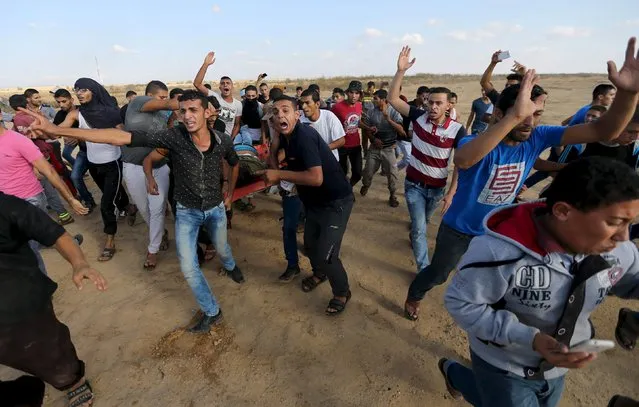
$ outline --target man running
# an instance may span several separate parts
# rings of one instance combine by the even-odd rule
[[[85,377],[85,365],[78,358],[67,327],[57,320],[51,298],[58,285],[40,271],[38,255],[31,250],[30,241],[36,241],[43,246],[53,246],[73,268],[72,279],[78,289],[82,289],[85,278],[92,281],[99,291],[107,290],[107,282],[100,273],[91,268],[75,239],[41,210],[21,199],[0,192],[0,277],[3,282],[0,287],[0,364],[32,374],[59,390],[66,392],[71,407],[82,407],[89,406],[94,397],[91,387]]]
[[[610,84],[600,84],[593,89],[592,98],[592,102],[582,107],[574,114],[562,122],[562,125],[566,125],[570,126],[585,123],[586,115],[591,106],[601,106],[608,108],[614,100],[616,94],[616,90],[614,86]]]
[[[299,114],[295,99],[284,96],[275,100],[272,108],[274,129],[280,136],[279,148],[285,149],[287,170],[268,169],[263,172],[268,183],[275,184],[281,181],[287,181],[296,185],[299,196],[306,210],[306,222],[304,236],[304,246],[308,248],[313,275],[302,280],[303,292],[309,292],[328,279],[332,288],[333,296],[326,309],[327,315],[333,316],[343,312],[351,296],[347,274],[339,257],[341,245],[353,204],[353,195],[352,190],[330,148],[315,129],[299,123]]]
[[[526,178],[539,155],[546,149],[554,146],[586,143],[610,140],[619,136],[629,123],[636,108],[639,89],[639,60],[634,54],[636,40],[632,38],[628,43],[625,63],[618,73],[613,62],[609,62],[609,79],[617,86],[618,94],[609,111],[598,120],[587,124],[569,127],[540,125],[547,96],[546,92],[536,84],[537,79],[534,70],[527,71],[521,84],[508,87],[503,91],[495,108],[495,123],[484,133],[467,137],[462,140],[454,158],[455,165],[459,168],[459,187],[451,205],[442,220],[437,236],[436,245],[431,264],[418,274],[410,286],[405,305],[405,317],[415,321],[418,317],[419,303],[432,288],[445,282],[474,237],[484,234],[483,220],[490,211],[513,202],[522,181]]]
[[[374,109],[368,111],[364,120],[371,129],[369,153],[367,157],[360,195],[366,196],[373,180],[374,175],[382,166],[382,172],[387,175],[389,195],[388,205],[394,209],[400,205],[396,195],[396,185],[398,177],[398,170],[396,164],[395,145],[399,136],[406,137],[403,127],[403,118],[387,101],[388,94],[386,90],[379,90],[374,93],[373,101]]]
[[[229,137],[208,129],[206,120],[210,115],[209,103],[206,97],[195,91],[187,91],[179,99],[180,111],[184,125],[153,133],[147,133],[138,131],[128,132],[116,129],[87,130],[58,127],[39,119],[32,126],[33,131],[56,136],[65,136],[100,144],[127,145],[133,147],[166,148],[170,152],[176,179],[175,197],[177,202],[176,225],[176,245],[181,269],[202,311],[195,325],[188,329],[191,333],[208,332],[212,325],[221,323],[222,312],[199,266],[196,245],[200,226],[205,225],[215,245],[225,273],[238,283],[244,282],[244,278],[234,259],[227,237],[225,208],[229,210],[238,174],[238,159]],[[231,171],[223,176],[229,182],[227,198],[222,198],[222,159],[227,162]]]
[[[215,52],[209,52],[206,57],[193,82],[194,87],[199,90],[202,94],[209,96],[215,96],[218,100],[220,104],[220,111],[219,118],[226,123],[226,133],[233,141],[240,131],[242,111],[242,103],[238,100],[234,98],[232,94],[234,86],[233,82],[230,77],[224,76],[220,79],[219,86],[220,93],[210,90],[203,85],[204,78],[209,67],[215,63]]]

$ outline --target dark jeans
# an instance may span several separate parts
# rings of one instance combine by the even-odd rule
[[[538,183],[546,179],[550,176],[550,173],[541,171],[537,171],[532,175],[527,178],[524,183],[524,185],[528,188],[530,188],[534,186]]]
[[[349,197],[333,201],[328,206],[306,206],[306,219],[304,235],[304,245],[307,249],[314,276],[321,278],[328,277],[334,296],[348,296],[349,286],[347,274],[339,257],[342,241],[351,212],[354,200],[353,195]]]
[[[283,218],[283,242],[285,255],[288,267],[294,267],[298,266],[299,262],[297,243],[297,228],[302,211],[302,203],[297,195],[282,196]]]
[[[473,236],[462,233],[450,227],[443,223],[441,223],[436,239],[436,244],[434,253],[430,264],[423,269],[415,278],[411,284],[409,289],[408,296],[408,301],[420,301],[424,298],[425,294],[435,286],[443,284],[447,279],[450,273],[457,265],[460,259],[467,249]]]
[[[122,186],[122,162],[118,160],[103,164],[91,164],[90,168],[98,186],[102,192],[101,205],[101,213],[104,227],[103,232],[108,235],[115,235],[117,231],[117,221],[119,212],[125,210],[129,204],[129,199],[127,194]]]
[[[362,178],[362,149],[361,145],[356,147],[343,147],[339,149],[339,161],[343,171],[344,171],[344,174],[348,174],[349,166],[349,162],[350,160],[351,173],[350,182],[351,186],[356,185]]]
[[[498,368],[481,359],[471,351],[472,370],[458,363],[451,364],[447,371],[447,376],[452,386],[463,394],[466,401],[476,407],[553,407],[558,404],[564,389],[564,376],[548,380],[529,380]]]
[[[69,328],[57,320],[51,303],[49,303],[44,310],[19,323],[7,325],[0,325],[0,364],[19,370],[37,377],[59,390],[63,391],[72,387],[84,377],[84,363],[78,359],[76,352],[70,337]]]
[[[84,181],[84,176],[89,168],[90,164],[88,160],[86,152],[82,151],[79,151],[73,164],[73,169],[71,175],[71,179],[73,183],[77,190],[81,200],[87,204],[94,203],[94,199],[92,195],[89,191]]]
[[[71,166],[72,168],[74,165],[75,159],[72,155],[73,150],[77,147],[77,143],[76,145],[68,145],[66,143],[63,149],[62,156]]]

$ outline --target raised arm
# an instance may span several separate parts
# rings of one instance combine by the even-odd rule
[[[630,121],[637,107],[639,91],[639,53],[635,54],[636,48],[636,37],[631,37],[628,42],[625,55],[625,60],[621,69],[617,71],[616,64],[612,61],[608,61],[608,78],[617,88],[617,94],[608,111],[597,121],[585,124],[569,127],[565,130],[561,145],[588,143],[613,140],[622,133]]]
[[[480,85],[487,93],[493,90],[494,87],[491,81],[493,72],[497,64],[501,62],[498,58],[499,53],[501,53],[501,50],[497,50],[499,51],[494,52],[491,58],[491,62],[490,63],[484,72],[480,81]]]
[[[144,104],[140,110],[142,112],[154,112],[158,111],[167,110],[174,111],[179,109],[179,102],[175,99],[167,99],[163,100],[157,99],[151,99]]]
[[[402,48],[402,49],[399,55],[397,63],[397,70],[391,82],[388,97],[388,101],[394,109],[404,116],[409,116],[410,111],[410,107],[407,102],[403,101],[400,97],[401,93],[400,88],[404,77],[407,70],[413,66],[415,62],[415,57],[410,61],[410,56],[411,48],[406,46]]]
[[[530,98],[532,90],[538,79],[534,70],[529,70],[525,74],[520,86],[520,90],[514,107],[508,110],[507,114],[500,120],[496,123],[490,126],[487,131],[479,135],[456,150],[454,158],[455,165],[463,169],[470,168],[482,159],[494,149],[504,138],[514,128],[526,118],[534,114],[540,107]]]
[[[206,56],[202,65],[198,71],[195,78],[193,82],[194,87],[200,92],[205,95],[209,95],[208,94],[209,89],[205,87],[203,82],[209,66],[213,65],[215,62],[215,52],[209,52]]]

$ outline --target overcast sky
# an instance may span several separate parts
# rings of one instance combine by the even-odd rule
[[[2,4],[4,35],[4,62],[0,71],[0,87],[51,85],[69,85],[82,76],[97,78],[95,57],[99,63],[104,84],[144,83],[154,79],[168,81],[192,79],[207,52],[216,51],[217,61],[206,80],[216,80],[224,74],[237,79],[251,79],[265,71],[272,78],[393,74],[396,56],[403,44],[411,45],[417,62],[412,72],[445,73],[481,73],[489,61],[491,53],[498,49],[509,50],[513,58],[544,73],[605,72],[607,59],[614,59],[620,66],[628,37],[639,34],[639,0],[578,1],[540,0],[531,3],[497,0],[442,2],[405,0],[383,1],[344,0],[300,1],[287,0],[257,1],[223,0],[209,1],[128,0],[90,1],[82,0],[30,1]],[[501,63],[496,73],[506,72],[510,66]]]

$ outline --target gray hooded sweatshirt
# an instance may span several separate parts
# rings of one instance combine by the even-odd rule
[[[534,212],[545,206],[543,201],[499,208],[491,212],[484,220],[486,234],[473,239],[458,266],[458,270],[446,292],[445,303],[447,309],[458,325],[468,333],[471,350],[483,360],[498,368],[529,379],[552,379],[565,375],[568,369],[551,367],[532,347],[534,337],[540,331],[552,336],[564,345],[571,346],[594,337],[594,328],[589,319],[591,313],[609,294],[624,298],[639,298],[639,254],[633,242],[623,242],[611,251],[600,256],[569,255],[556,248],[552,250],[540,243],[542,234],[534,221]]]

